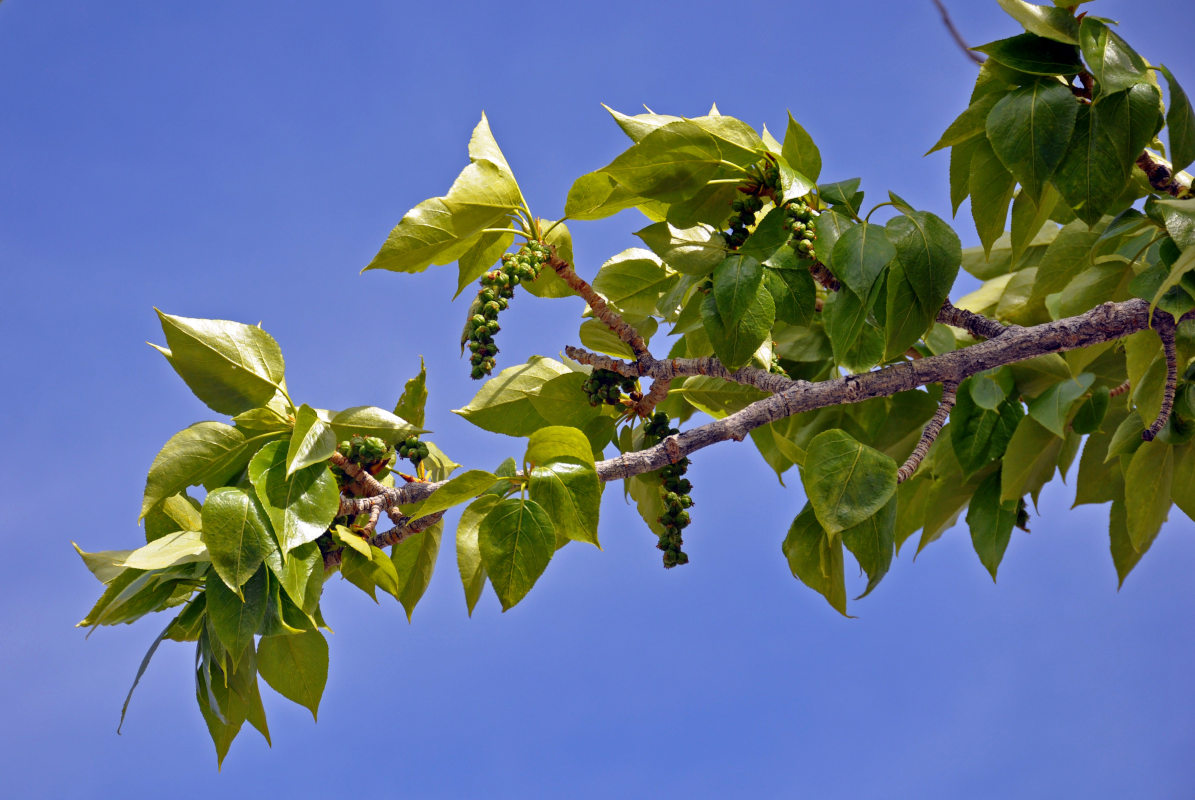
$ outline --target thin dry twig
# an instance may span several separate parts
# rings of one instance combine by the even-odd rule
[[[968,58],[978,65],[982,65],[986,59],[971,49],[962,35],[955,25],[945,5],[939,0],[933,0],[934,3],[941,15],[944,24],[957,44]]]

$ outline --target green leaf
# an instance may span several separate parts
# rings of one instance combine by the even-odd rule
[[[1155,134],[1160,117],[1157,88],[1149,84],[1139,84],[1123,92],[1103,96],[1093,105],[1079,107],[1071,143],[1053,178],[1053,182],[1072,209],[1088,224],[1093,224],[1116,204],[1128,184],[1136,157]]]
[[[183,565],[163,571],[146,572],[139,570],[125,569],[110,581],[100,598],[77,627],[91,627],[132,622],[148,613],[168,607],[169,602],[177,587],[177,580],[182,577],[177,570],[194,569],[196,565]]]
[[[1161,64],[1158,68],[1166,78],[1169,91],[1169,104],[1166,114],[1166,126],[1169,131],[1169,153],[1174,171],[1183,170],[1195,160],[1195,113],[1187,95],[1169,69]]]
[[[972,215],[985,253],[990,254],[993,245],[1003,232],[1015,184],[1015,178],[1005,167],[987,139],[977,139],[972,147],[969,183]]]
[[[280,552],[266,556],[266,564],[290,600],[306,614],[315,614],[321,596],[325,573],[321,551],[316,543],[311,542],[299,546],[284,555]]]
[[[846,230],[834,245],[832,258],[835,275],[858,296],[866,297],[885,267],[897,254],[896,249],[886,236],[881,226],[862,222]]]
[[[594,220],[604,218],[644,202],[642,198],[617,182],[613,177],[602,171],[595,171],[581,176],[572,185],[567,195],[564,209],[566,217],[576,220]]]
[[[429,453],[423,462],[427,473],[428,479],[435,482],[445,480],[461,465],[450,458],[439,449],[433,442],[425,441],[428,447]]]
[[[1105,458],[1105,463],[1118,461],[1119,456],[1132,454],[1139,448],[1142,443],[1141,433],[1145,430],[1145,426],[1140,415],[1137,410],[1132,410],[1119,424],[1113,433],[1111,439],[1108,443]]]
[[[907,276],[904,266],[898,258],[889,268],[885,286],[885,344],[883,360],[887,361],[901,357],[921,338],[932,325],[936,316],[936,310],[926,309],[919,300],[914,286]]]
[[[727,322],[726,315],[721,313],[714,295],[707,296],[700,307],[704,329],[718,357],[728,369],[735,370],[747,364],[751,357],[767,339],[775,319],[775,306],[770,294],[764,287],[759,286],[751,302],[739,317]]]
[[[1167,518],[1171,502],[1171,491],[1174,472],[1173,447],[1158,441],[1144,442],[1132,456],[1125,474],[1125,501],[1127,530],[1132,547],[1142,554],[1149,547]]]
[[[572,296],[575,294],[571,287],[551,268],[540,269],[538,277],[531,282],[521,284],[531,295],[542,298],[559,298]],[[545,233],[543,242],[555,248],[557,256],[562,260],[571,264],[574,260],[571,234],[567,226],[562,222],[538,219],[537,223]]]
[[[394,564],[383,550],[372,545],[368,545],[369,556],[363,556],[354,549],[342,551],[341,573],[344,578],[359,588],[377,602],[375,588],[380,588],[399,601],[401,592],[400,580]],[[345,538],[354,534],[346,531]]]
[[[1144,551],[1139,551],[1135,549],[1128,534],[1126,506],[1124,501],[1118,498],[1112,502],[1110,513],[1110,549],[1114,565],[1118,575],[1118,588],[1123,587],[1124,582],[1128,575],[1144,555]]]
[[[248,469],[249,478],[254,487],[257,497],[269,518],[283,553],[317,538],[330,526],[339,509],[340,494],[335,478],[324,464],[314,464],[287,475],[287,453],[286,442],[276,441],[265,445],[250,462]]]
[[[199,422],[172,436],[158,453],[148,473],[140,515],[142,519],[162,501],[181,492],[189,486],[206,483],[210,480],[224,478],[237,469],[246,455],[247,444],[243,434],[231,426],[216,422]]]
[[[418,273],[431,264],[447,264],[468,252],[486,228],[501,227],[508,216],[523,205],[522,195],[505,160],[493,139],[485,114],[474,131],[469,146],[471,163],[458,176],[446,195],[424,201],[408,212],[391,232],[375,257],[365,268]]]
[[[957,235],[945,221],[930,212],[918,211],[891,218],[886,226],[886,236],[895,248],[895,253],[922,308],[935,314],[942,305],[955,281],[962,259],[961,243]]]
[[[614,333],[602,322],[596,319],[588,319],[580,325],[579,335],[582,345],[597,352],[620,358],[634,359],[631,348]],[[656,332],[658,325],[653,317],[637,318],[627,316],[623,319],[640,333],[645,341],[649,341],[652,335]]]
[[[589,442],[582,432],[575,428],[563,426],[551,426],[537,431],[530,435],[524,461],[532,465],[542,466],[555,461],[574,461],[593,469],[595,463]]]
[[[834,208],[829,208],[821,211],[812,223],[817,237],[817,252],[819,258],[833,273],[836,269],[833,261],[833,249],[837,241],[854,223],[848,216]]]
[[[794,576],[807,586],[821,594],[834,609],[846,617],[846,598],[841,538],[829,536],[819,523],[811,505],[807,503],[794,520],[782,545],[782,549]]]
[[[789,240],[791,233],[785,226],[787,222],[787,214],[783,209],[774,207],[766,212],[736,253],[728,257],[734,259],[736,255],[762,262],[766,261],[783,248]]]
[[[1056,384],[1028,403],[1028,413],[1046,429],[1060,437],[1066,436],[1066,425],[1071,411],[1077,402],[1083,398],[1094,382],[1095,376],[1089,373],[1084,373],[1072,379]]]
[[[1102,385],[1094,388],[1086,399],[1081,403],[1072,420],[1071,426],[1073,431],[1078,434],[1091,434],[1098,431],[1110,404],[1110,389],[1106,386]]]
[[[546,568],[555,550],[555,536],[552,520],[544,509],[535,501],[513,498],[498,501],[481,522],[478,533],[479,549],[485,570],[505,611],[517,604],[527,593]]]
[[[1175,244],[1185,256],[1187,251],[1195,247],[1195,199],[1179,200],[1154,198],[1147,204],[1147,208],[1162,218],[1167,231]]]
[[[876,363],[882,355],[883,341],[880,337],[878,351],[868,353],[875,357],[869,364],[865,358],[856,358],[856,348],[865,332],[874,330],[867,323],[868,316],[879,296],[881,283],[863,301],[852,291],[845,288],[831,295],[827,300],[822,312],[825,332],[831,341],[835,362],[854,371],[863,371]]]
[[[642,316],[647,316],[656,313],[656,305],[662,295],[669,291],[680,278],[677,274],[668,270],[656,255],[646,250],[634,248],[624,251],[606,261],[599,270],[592,283],[593,288],[601,295],[619,312]]]
[[[509,249],[514,239],[513,229],[505,227],[505,222],[495,224],[497,228],[505,228],[505,232],[500,230],[494,230],[481,234],[467,251],[460,255],[458,262],[458,281],[453,300],[468,286],[478,279],[494,265],[503,253]],[[395,414],[403,415],[396,410]]]
[[[484,470],[469,470],[450,480],[427,498],[413,506],[407,513],[412,521],[450,508],[479,495],[491,486],[497,480],[497,476]]]
[[[290,438],[285,460],[287,478],[306,467],[326,461],[336,449],[336,435],[328,423],[320,419],[316,411],[306,404],[302,404],[298,409],[293,433]]]
[[[1043,427],[1033,417],[1022,418],[1009,442],[1003,457],[1001,472],[1001,485],[1000,502],[1015,501],[1028,492],[1036,496],[1042,487],[1053,475],[1057,459],[1062,447],[1062,439]]]
[[[206,546],[203,541],[203,534],[198,531],[190,530],[169,533],[129,553],[121,565],[127,568],[146,570],[161,569],[179,564],[209,560]]]
[[[820,176],[822,161],[819,151],[810,135],[796,121],[790,111],[781,154],[786,163],[813,182]]]
[[[1079,47],[1029,33],[1025,33],[979,46],[972,49],[985,53],[997,62],[1021,72],[1042,76],[1074,75],[1082,71],[1083,67],[1079,59]]]
[[[993,107],[1004,96],[1004,92],[985,94],[974,100],[951,124],[942,135],[936,144],[925,155],[947,147],[958,147],[984,135],[986,130],[986,120]]]
[[[240,595],[240,588],[257,570],[269,553],[278,548],[270,531],[267,515],[255,496],[239,488],[223,487],[210,492],[204,502],[202,512],[203,535],[215,570],[232,591]]]
[[[343,410],[334,414],[330,422],[336,440],[350,439],[354,435],[379,437],[391,446],[412,435],[427,432],[419,427],[379,407],[367,406],[360,406]]]
[[[895,493],[897,465],[892,458],[859,442],[843,430],[833,429],[818,434],[809,444],[802,477],[809,500],[821,525],[831,536],[859,524],[878,512]]]
[[[185,530],[201,530],[200,503],[183,492],[168,497],[150,509],[144,518],[146,541],[149,542],[162,537],[169,533]]]
[[[762,279],[762,266],[756,259],[736,253],[729,256],[716,267],[713,273],[713,295],[719,315],[725,327],[732,327],[756,301]]]
[[[426,370],[423,358],[420,356],[420,370],[417,376],[408,380],[393,412],[395,416],[405,420],[412,425],[422,428],[425,418],[425,408],[428,396],[428,391],[426,385]]]
[[[998,569],[1010,540],[1012,531],[1017,519],[1017,501],[1000,501],[1002,477],[999,472],[994,472],[981,482],[972,498],[966,518],[970,530],[973,548],[995,583]]]
[[[462,513],[457,527],[456,546],[458,569],[464,590],[467,609],[470,617],[484,588],[487,576],[481,557],[478,536],[482,521],[501,499],[495,494],[485,494],[466,507]]]
[[[970,180],[972,163],[975,151],[981,146],[985,146],[990,149],[985,137],[976,137],[951,147],[949,166],[949,183],[952,214],[956,214],[962,203],[970,194]]]
[[[1051,223],[1047,228],[1047,223],[1058,207],[1061,196],[1053,184],[1047,184],[1044,189],[1040,198],[1034,199],[1025,191],[1018,192],[1013,202],[1010,226],[1010,239],[1011,249],[1009,253],[1010,265],[1020,262],[1045,227],[1047,236],[1054,227]]]
[[[716,419],[722,418],[766,397],[767,393],[748,385],[706,376],[693,376],[685,379],[680,388],[672,390],[694,407]]]
[[[360,535],[344,525],[336,525],[331,529],[331,533],[335,541],[348,548],[354,551],[368,560],[372,560],[372,551],[369,543]]]
[[[730,170],[724,166],[727,162],[719,140],[691,120],[677,120],[655,129],[601,170],[632,194],[667,203],[684,202],[711,180],[741,173],[733,169],[734,162],[744,167],[758,159],[758,155],[747,151],[747,158],[733,148],[729,155],[733,160]]]
[[[283,383],[284,363],[277,342],[260,328],[230,321],[186,318],[166,314],[156,310],[167,342],[166,348],[156,346],[196,396],[211,408],[219,413],[234,415],[266,404]]]
[[[548,424],[530,400],[548,380],[570,372],[566,366],[548,358],[534,356],[527,363],[508,368],[486,382],[468,405],[453,411],[483,429],[512,436],[525,436]]]
[[[1021,184],[1033,199],[1041,197],[1047,183],[1064,156],[1073,131],[1079,105],[1069,89],[1055,80],[1039,79],[1031,84],[1015,90],[1004,97],[993,108],[986,121],[986,131],[991,146],[1003,164]]]
[[[775,307],[776,320],[793,325],[809,326],[813,323],[817,296],[813,279],[808,270],[797,268],[773,268],[765,264],[763,271],[763,285],[771,296]]]
[[[570,372],[551,379],[543,384],[538,393],[530,396],[532,406],[544,419],[547,423],[577,428],[582,428],[603,414],[600,408],[590,405],[582,388],[588,376],[583,372]]]
[[[403,606],[410,623],[414,609],[429,585],[439,551],[444,523],[439,521],[429,528],[407,537],[393,547],[390,559],[398,578],[398,599]]]
[[[273,689],[292,701],[309,709],[316,719],[319,703],[327,680],[328,662],[328,648],[326,640],[318,631],[307,631],[300,634],[262,637],[257,652],[257,664],[260,675]]]
[[[601,490],[601,483],[595,470],[591,465],[575,463],[571,460],[549,462],[532,468],[528,487],[530,499],[542,506],[552,521],[558,537],[562,536],[567,540],[587,542],[600,548],[597,526],[598,522]]]
[[[1079,42],[1082,54],[1097,82],[1098,94],[1103,96],[1149,80],[1148,69],[1144,60],[1120,37],[1099,19],[1087,15],[1080,23]]]
[[[647,134],[668,123],[683,119],[677,116],[648,113],[631,116],[623,114],[602,103],[603,107],[608,111],[625,134],[635,142],[641,141]]]
[[[855,599],[861,599],[871,592],[879,583],[889,569],[894,553],[894,541],[898,502],[895,492],[887,503],[879,512],[855,526],[842,532],[842,544],[853,554],[868,577],[868,583],[864,592]]]
[[[215,573],[209,573],[205,588],[207,614],[212,630],[228,653],[234,665],[239,664],[247,649],[251,649],[255,634],[265,618],[268,579],[265,570],[259,568],[251,579],[240,588],[244,599],[227,587],[224,581]]]
[[[1070,11],[1062,8],[1037,5],[1019,0],[998,0],[1001,7],[1011,16],[1023,25],[1027,32],[1043,37],[1072,45],[1079,44],[1079,24]]]
[[[685,229],[680,229],[665,221],[660,221],[640,230],[635,233],[644,243],[670,267],[679,272],[691,275],[708,275],[726,256],[727,252],[725,240],[719,232],[709,225],[700,225]]]
[[[1173,501],[1190,519],[1195,520],[1195,446],[1189,445],[1176,451],[1176,455],[1171,492]]]
[[[102,551],[91,553],[82,550],[77,544],[72,541],[72,545],[83,561],[88,570],[103,584],[109,584],[126,572],[124,561],[134,551],[130,550],[108,551]]]

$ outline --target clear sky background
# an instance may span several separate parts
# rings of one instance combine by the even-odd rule
[[[324,592],[332,661],[319,721],[265,689],[274,749],[246,726],[220,772],[193,697],[191,645],[164,644],[134,699],[123,737],[114,732],[123,696],[160,620],[99,630],[88,640],[73,626],[99,593],[68,541],[90,550],[136,547],[143,477],[158,448],[179,428],[212,417],[145,341],[162,341],[153,310],[263,324],[283,346],[293,397],[319,407],[391,406],[423,354],[429,366],[431,437],[458,462],[489,469],[524,444],[477,430],[452,413],[477,391],[457,350],[465,303],[450,304],[457,272],[450,266],[415,276],[358,272],[409,206],[443,192],[466,161],[466,140],[483,109],[536,214],[556,217],[573,178],[606,162],[629,143],[598,104],[696,116],[716,101],[722,111],[781,133],[789,108],[820,144],[828,181],[860,175],[872,202],[892,191],[947,218],[946,155],[921,156],[965,104],[975,69],[950,40],[930,1],[757,4],[697,2],[510,3],[108,2],[9,0],[0,4],[0,315],[7,451],[0,488],[6,567],[0,587],[0,781],[7,797],[279,796],[539,797],[1190,797],[1195,783],[1194,524],[1178,511],[1119,594],[1108,548],[1106,506],[1068,510],[1074,493],[1059,483],[1047,489],[1031,535],[1016,533],[994,586],[960,525],[914,560],[908,546],[880,587],[843,619],[790,575],[779,545],[803,499],[794,470],[784,490],[751,446],[719,445],[695,457],[693,525],[685,532],[691,565],[665,572],[650,533],[612,485],[602,506],[603,552],[577,544],[560,552],[527,600],[504,616],[490,590],[468,619],[449,537],[413,625],[391,600],[379,606],[337,579]],[[1092,11],[1122,20],[1122,34],[1151,60],[1165,62],[1195,95],[1195,6],[1188,0],[1098,1]],[[501,366],[574,343],[582,302],[518,296],[503,322]],[[629,212],[607,221],[572,225],[579,272],[590,277],[605,258],[632,245],[642,219]],[[955,21],[974,44],[1020,32],[992,1],[954,0]],[[977,241],[965,209],[956,222],[965,246]]]

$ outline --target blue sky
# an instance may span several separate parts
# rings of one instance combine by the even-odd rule
[[[99,3],[11,0],[0,4],[0,276],[9,451],[0,487],[8,565],[0,590],[0,765],[11,797],[198,796],[204,794],[475,796],[1179,797],[1195,783],[1195,634],[1190,576],[1195,564],[1195,526],[1178,511],[1120,593],[1107,549],[1106,508],[1068,510],[1073,492],[1060,484],[1047,489],[1031,535],[1016,534],[994,586],[958,527],[913,561],[909,549],[848,621],[790,576],[779,545],[802,500],[795,472],[783,490],[752,448],[722,445],[696,457],[689,566],[664,572],[652,537],[612,485],[602,506],[603,552],[575,545],[561,552],[528,598],[505,616],[489,592],[469,619],[449,546],[411,626],[393,601],[378,606],[338,580],[324,594],[333,657],[318,726],[304,710],[269,694],[273,750],[246,728],[220,773],[193,697],[189,646],[163,645],[135,697],[123,737],[114,735],[121,700],[159,621],[100,630],[87,641],[74,627],[99,588],[70,550],[135,547],[144,471],[172,432],[211,415],[143,341],[162,341],[153,310],[262,323],[282,344],[293,396],[315,406],[392,405],[406,378],[428,359],[433,439],[459,462],[489,469],[522,443],[478,431],[451,413],[476,391],[457,352],[463,304],[450,305],[454,268],[410,276],[358,272],[407,208],[445,190],[464,163],[469,132],[484,110],[536,214],[558,216],[573,178],[608,161],[627,141],[598,104],[696,116],[710,106],[780,132],[789,108],[821,145],[826,180],[860,176],[875,201],[890,190],[947,218],[946,155],[921,156],[965,104],[975,71],[947,36],[930,2],[792,3],[749,12],[731,3]],[[1195,91],[1191,3],[1098,1],[1092,11],[1121,20],[1124,36]],[[574,344],[581,302],[519,297],[502,324],[505,362]],[[606,257],[633,245],[641,220],[627,212],[608,221],[572,225],[579,272],[591,275]],[[993,2],[953,2],[956,23],[974,44],[1019,32]],[[965,245],[977,241],[965,209],[956,222]]]

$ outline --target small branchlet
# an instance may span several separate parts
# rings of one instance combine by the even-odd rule
[[[958,382],[943,382],[943,393],[937,409],[934,415],[926,426],[915,448],[902,466],[898,469],[897,476],[898,483],[902,483],[913,475],[925,457],[940,433],[956,401],[958,386]]]
[[[1142,434],[1142,440],[1151,441],[1160,433],[1170,417],[1174,406],[1178,376],[1177,367],[1176,334],[1176,324],[1173,316],[1159,310],[1155,310],[1152,317],[1154,329],[1161,340],[1167,371],[1160,410],[1157,417]]]

